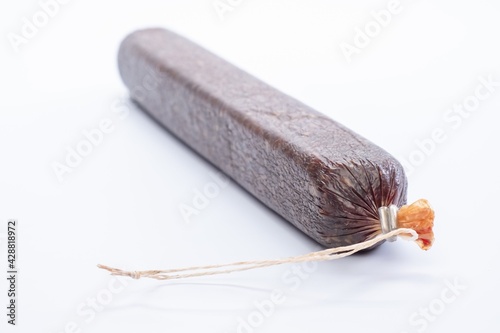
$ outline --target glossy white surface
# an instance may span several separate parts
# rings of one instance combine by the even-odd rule
[[[8,33],[22,34],[23,16],[30,20],[42,9],[37,1],[0,4],[1,49],[0,74],[0,233],[5,234],[7,218],[19,220],[19,268],[18,326],[6,325],[6,309],[0,311],[0,332],[279,332],[494,332],[500,329],[498,320],[500,229],[495,209],[498,205],[500,180],[498,162],[500,84],[485,86],[479,77],[500,82],[500,49],[498,41],[500,5],[489,0],[466,4],[449,1],[402,1],[387,25],[347,62],[340,45],[353,44],[358,30],[376,22],[371,13],[392,6],[389,1],[273,1],[228,1],[234,8],[221,21],[211,1],[142,1],[70,1],[60,7],[42,28],[15,52]],[[319,247],[231,181],[187,222],[179,212],[180,204],[190,205],[197,192],[213,181],[210,174],[217,171],[130,104],[116,68],[116,51],[120,42],[131,30],[158,25],[175,30],[377,143],[402,160],[413,160],[408,200],[426,197],[436,209],[436,245],[427,253],[404,241],[386,244],[371,253],[309,266],[283,266],[222,276],[173,282],[116,280],[94,266],[99,263],[130,269],[165,268],[291,256],[313,251]],[[84,132],[98,127],[105,118],[113,128],[60,183],[51,164],[64,161],[68,149],[75,149],[85,139]],[[477,93],[482,99],[473,112],[453,111],[454,104],[473,103]],[[6,304],[7,279],[0,279],[0,304]],[[5,274],[5,238],[1,238],[0,266]]]

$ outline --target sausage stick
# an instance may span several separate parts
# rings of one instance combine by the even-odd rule
[[[394,205],[399,208],[406,203],[407,181],[402,167],[396,159],[376,145],[333,120],[263,82],[183,37],[165,29],[148,29],[132,33],[121,44],[118,57],[120,74],[133,99],[172,133],[216,166],[249,192],[300,230],[325,247],[345,246],[365,241],[383,232],[380,220],[379,208]]]

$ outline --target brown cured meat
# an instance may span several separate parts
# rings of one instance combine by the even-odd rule
[[[131,97],[171,132],[219,168],[252,194],[303,232],[326,247],[348,245],[369,239],[381,232],[377,208],[394,204],[399,207],[406,203],[407,181],[400,163],[385,151],[347,128],[289,96],[268,85],[181,36],[163,29],[148,29],[132,33],[122,42],[119,53],[119,69],[124,82],[131,92]]]

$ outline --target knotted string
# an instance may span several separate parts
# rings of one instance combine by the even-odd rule
[[[272,260],[266,260],[244,261],[227,264],[199,266],[165,270],[127,271],[103,265],[98,265],[99,268],[109,271],[112,275],[121,276],[127,276],[135,279],[144,278],[148,278],[160,280],[168,280],[230,273],[240,271],[291,263],[296,263],[318,261],[323,261],[339,259],[353,254],[357,252],[371,247],[378,243],[389,239],[398,235],[411,241],[418,240],[418,235],[415,230],[406,228],[400,228],[389,232],[385,234],[381,234],[372,239],[359,243],[347,246],[343,246],[314,252],[305,255],[301,255],[282,259]]]
[[[291,263],[334,260],[339,259],[369,248],[385,240],[393,241],[399,236],[410,241],[415,241],[422,249],[426,250],[430,248],[434,240],[434,235],[432,230],[434,218],[434,212],[425,199],[421,199],[410,205],[402,206],[399,210],[396,206],[380,207],[379,212],[381,233],[375,237],[366,241],[346,246],[342,246],[314,252],[308,254],[273,260],[265,260],[243,261],[226,264],[198,266],[164,270],[127,271],[103,265],[96,265],[101,269],[109,271],[112,275],[121,276],[127,276],[135,279],[146,278],[161,280],[167,280],[223,274]]]

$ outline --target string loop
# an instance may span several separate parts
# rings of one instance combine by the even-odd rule
[[[399,228],[377,236],[372,239],[359,243],[347,246],[343,246],[314,252],[305,255],[273,260],[266,260],[244,261],[227,264],[199,266],[164,270],[128,271],[103,265],[97,265],[98,268],[109,271],[112,275],[119,276],[127,276],[136,279],[143,278],[148,278],[160,280],[168,280],[222,274],[284,264],[305,262],[334,260],[348,256],[365,249],[367,249],[380,242],[399,236],[413,242],[418,239],[418,235],[415,230],[407,228]]]

